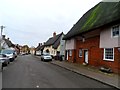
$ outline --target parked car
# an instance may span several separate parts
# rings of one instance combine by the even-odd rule
[[[0,68],[4,68],[3,67],[8,65],[10,62],[9,57],[5,56],[7,55],[1,54],[0,55],[0,64],[1,64]]]
[[[1,52],[1,54],[3,54],[7,56],[9,58],[10,62],[14,61],[17,56],[17,55],[15,51],[16,50],[8,49],[3,49]]]
[[[43,53],[41,56],[41,60],[44,61],[52,61],[52,56],[48,53]]]

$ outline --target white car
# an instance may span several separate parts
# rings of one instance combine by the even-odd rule
[[[41,56],[41,61],[52,61],[52,56],[48,53],[43,53]]]

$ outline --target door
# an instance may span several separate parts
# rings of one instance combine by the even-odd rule
[[[67,61],[68,59],[68,55],[69,55],[67,50]]]
[[[86,50],[84,51],[85,59],[85,63],[89,64],[88,63],[88,50]]]

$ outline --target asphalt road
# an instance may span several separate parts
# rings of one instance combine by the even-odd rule
[[[83,76],[75,73],[73,72],[60,67],[52,64],[49,62],[44,62],[40,60],[40,59],[30,55],[26,55],[22,56],[18,56],[17,60],[16,60],[8,66],[9,67],[4,68],[2,75],[2,87],[5,88],[111,88],[110,86],[106,85],[94,80]]]

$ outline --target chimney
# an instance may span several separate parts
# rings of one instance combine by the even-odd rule
[[[41,46],[41,43],[39,43],[38,46]]]
[[[42,43],[39,43],[38,46],[42,46]]]
[[[5,35],[2,35],[2,38],[5,39]]]
[[[42,43],[39,44],[42,46]]]
[[[56,32],[54,32],[53,35],[54,38],[56,36]]]

